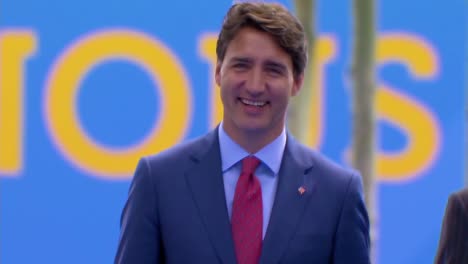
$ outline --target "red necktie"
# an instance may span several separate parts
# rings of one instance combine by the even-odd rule
[[[248,156],[242,160],[242,171],[237,183],[234,197],[231,220],[232,230],[237,260],[238,264],[255,264],[259,262],[262,244],[262,229],[263,221],[262,198],[261,187],[259,181],[254,175],[255,170],[260,163],[260,160],[253,156]]]

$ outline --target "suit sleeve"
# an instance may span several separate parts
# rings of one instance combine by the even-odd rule
[[[437,264],[445,264],[468,263],[468,213],[466,207],[463,206],[463,201],[460,196],[456,194],[452,194],[449,199],[447,205],[443,222],[440,240],[435,262]]]
[[[364,203],[363,196],[362,179],[357,175],[352,175],[348,185],[337,229],[333,258],[334,259],[333,263],[338,264],[345,263],[366,264],[370,263],[370,250],[369,227],[369,223],[368,214]]]
[[[157,196],[149,165],[145,159],[141,159],[136,170],[129,190],[128,199],[123,210],[121,218],[121,230],[120,239],[117,252],[115,259],[115,263],[121,264],[132,263],[160,263],[161,253],[160,234],[158,224]]]

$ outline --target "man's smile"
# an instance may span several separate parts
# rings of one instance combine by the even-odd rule
[[[238,98],[243,104],[249,106],[262,107],[270,103],[267,101],[262,101],[249,99],[243,98]]]

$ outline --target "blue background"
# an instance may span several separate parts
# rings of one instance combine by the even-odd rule
[[[0,263],[112,263],[118,240],[120,214],[125,201],[131,176],[124,180],[110,180],[91,175],[70,163],[56,148],[47,129],[43,114],[45,83],[53,63],[66,48],[82,36],[101,30],[121,28],[145,32],[161,41],[175,53],[185,69],[194,94],[193,114],[186,140],[209,131],[209,105],[210,67],[198,52],[198,43],[202,33],[217,33],[231,1],[156,1],[142,0],[60,1],[2,0],[0,4],[0,31],[22,28],[35,32],[38,42],[36,53],[27,61],[26,68],[24,123],[25,121],[23,169],[18,175],[0,175]],[[379,69],[378,80],[390,84],[426,105],[434,114],[441,128],[441,149],[432,166],[415,179],[396,183],[384,182],[378,184],[378,210],[379,216],[378,263],[431,263],[435,254],[444,208],[449,194],[463,186],[465,155],[464,114],[467,37],[466,18],[467,5],[464,1],[382,0],[377,3],[377,26],[379,33],[404,32],[422,37],[435,48],[439,57],[439,75],[433,80],[422,81],[413,79],[404,67],[395,63]],[[84,79],[78,95],[78,112],[83,127],[94,140],[104,145],[125,147],[138,142],[158,119],[160,95],[148,75],[134,64],[115,60],[97,65]],[[340,163],[344,163],[343,156],[350,143],[350,89],[344,80],[350,64],[352,37],[352,1],[327,0],[318,2],[318,31],[322,34],[334,34],[338,44],[336,59],[327,66],[325,75],[326,99],[324,141],[319,150]],[[379,148],[386,150],[399,149],[406,144],[404,135],[392,126],[379,121]],[[287,7],[292,8],[291,1],[282,1]]]

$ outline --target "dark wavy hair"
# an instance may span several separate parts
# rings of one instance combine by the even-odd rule
[[[225,16],[221,30],[218,37],[216,49],[217,59],[223,61],[228,46],[231,40],[235,37],[239,30],[245,27],[251,27],[258,30],[269,33],[277,42],[282,49],[290,55],[292,61],[294,76],[296,77],[303,73],[307,63],[307,47],[306,38],[303,26],[297,18],[289,12],[286,8],[279,4],[274,3],[245,2],[235,4],[231,7]]]

